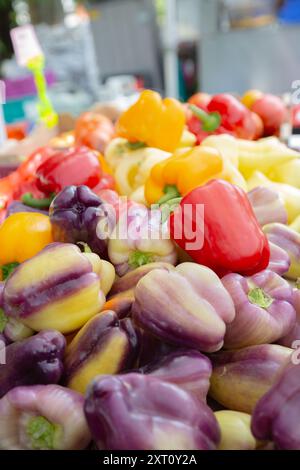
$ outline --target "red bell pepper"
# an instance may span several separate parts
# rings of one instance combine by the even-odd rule
[[[85,185],[93,189],[100,182],[103,172],[97,154],[88,148],[83,146],[67,149],[63,149],[58,151],[38,167],[37,172],[37,186],[39,190],[47,194],[56,193],[60,192],[65,187],[71,185]]]
[[[20,176],[23,181],[28,180],[34,180],[38,167],[49,158],[57,152],[55,148],[45,146],[40,148],[35,151],[21,164],[17,170]]]
[[[233,135],[239,138],[253,140],[257,134],[257,124],[252,114],[240,101],[230,94],[220,94],[212,97],[205,110],[203,104],[200,108],[192,103],[189,107],[193,114],[187,122],[189,130],[195,134],[199,144],[207,135],[225,133]]]
[[[268,241],[261,229],[245,192],[241,189],[223,180],[213,180],[205,185],[194,189],[182,199],[179,205],[170,216],[169,221],[171,237],[179,246],[188,253],[195,262],[208,266],[220,276],[230,272],[234,272],[246,275],[251,275],[266,268],[269,264],[270,252]]]

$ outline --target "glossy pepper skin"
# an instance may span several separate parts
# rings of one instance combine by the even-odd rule
[[[285,251],[288,255],[290,259],[290,264],[288,272],[285,273],[285,277],[293,280],[297,280],[300,275],[300,234],[291,228],[285,225],[278,223],[274,223],[272,224],[268,224],[264,226],[263,230],[267,237],[269,241]]]
[[[45,210],[32,207],[26,205],[19,201],[13,201],[8,205],[7,210],[6,218],[15,213],[24,212],[34,212],[42,214],[46,216],[48,216],[48,210]]]
[[[225,348],[239,348],[254,345],[274,342],[289,332],[295,323],[296,313],[292,303],[292,289],[288,282],[272,271],[266,270],[247,278],[237,274],[231,273],[222,278],[222,282],[234,302],[236,314],[234,320],[227,328],[224,343]]]
[[[108,237],[116,224],[114,210],[102,200],[87,186],[74,186],[72,185],[65,188],[55,197],[50,207],[50,219],[54,241],[73,243],[83,242],[87,244],[91,250],[102,257],[107,258],[107,249]],[[103,227],[106,231],[100,229]]]
[[[0,253],[0,265],[4,265],[16,262],[21,263],[35,255],[53,241],[50,219],[45,215],[37,213],[21,212],[23,213],[16,213],[11,215],[4,221],[0,227],[0,244],[1,248]]]
[[[163,380],[174,384],[191,393],[200,400],[206,402],[207,393],[210,385],[210,379],[212,368],[210,360],[205,356],[196,350],[178,350],[165,355],[157,361],[152,362],[141,369],[144,374],[149,374],[154,377],[157,377]]]
[[[234,132],[238,138],[252,140],[255,135],[255,127],[253,123],[251,114],[247,108],[235,97],[229,94],[224,93],[213,96],[207,107],[208,111],[211,113],[219,113],[221,117],[221,124],[227,129]]]
[[[39,384],[58,383],[62,375],[63,369],[63,357],[65,349],[65,339],[63,335],[56,331],[52,330],[43,331],[32,337],[19,342],[13,343],[6,347],[6,364],[0,364],[0,397],[4,396],[9,390],[19,385],[30,385]]]
[[[300,380],[300,371],[299,364],[294,364],[290,363],[284,369],[272,387],[260,400],[257,404],[253,413],[251,426],[253,434],[257,439],[274,441],[277,449],[286,450],[300,450],[299,420],[300,400],[300,390],[299,386]]]
[[[72,185],[85,185],[92,188],[96,186],[100,182],[103,172],[96,153],[84,146],[67,149],[62,149],[48,159],[38,167],[36,184],[39,189],[46,194],[57,193],[67,186]]]
[[[272,271],[280,275],[281,276],[285,275],[289,270],[291,264],[291,260],[289,255],[285,250],[281,248],[277,245],[269,241],[270,251],[270,261],[267,269]]]
[[[221,435],[221,440],[217,450],[255,450],[257,443],[251,431],[251,415],[244,413],[231,410],[221,410],[214,413],[220,427]]]
[[[26,192],[34,192],[36,197],[41,197],[44,195],[37,190],[35,183],[35,179],[36,169],[56,151],[50,147],[42,147],[33,152],[18,168],[7,176],[0,179],[0,223],[3,221],[6,215],[6,210],[8,205],[15,200],[21,199],[22,195]]]
[[[19,175],[22,182],[27,181],[33,181],[37,171],[38,167],[42,164],[58,151],[50,146],[45,146],[37,149],[18,167],[17,171]]]
[[[68,346],[65,359],[65,376],[64,380],[68,387],[80,393],[84,394],[89,384],[97,375],[110,374],[116,374],[128,369],[133,366],[138,354],[138,348],[139,342],[137,333],[133,325],[131,320],[127,318],[120,320],[114,312],[110,311],[102,312],[91,319],[79,332]]]
[[[272,189],[278,192],[281,196],[284,201],[284,203],[288,216],[288,223],[291,224],[298,216],[300,212],[300,191],[299,189],[288,184],[276,183],[267,178],[262,172],[258,171],[253,171],[251,177],[246,181],[250,190],[258,186],[264,186],[268,188]]]
[[[163,340],[173,344],[196,349],[206,352],[218,351],[222,346],[226,328],[226,324],[233,321],[235,314],[233,302],[230,296],[215,273],[207,267],[188,262],[183,263],[168,271],[164,270],[154,270],[145,275],[138,283],[135,289],[135,301],[132,308],[133,320],[147,331]]]
[[[56,384],[46,385],[19,386],[9,391],[0,401],[0,449],[13,450],[77,450],[86,448],[91,440],[91,436],[84,416],[83,409],[84,398],[79,394]]]
[[[173,156],[155,165],[152,169],[150,175],[146,181],[145,188],[145,196],[149,205],[159,202],[163,202],[169,196],[173,198],[185,195],[198,186],[202,185],[219,174],[223,168],[223,159],[221,154],[215,149],[198,146],[193,148],[183,155]]]
[[[195,262],[210,267],[219,275],[223,275],[229,272],[235,272],[251,275],[266,268],[269,264],[270,252],[268,241],[258,223],[246,194],[243,190],[223,180],[213,180],[205,185],[195,189],[185,196],[180,204],[170,216],[169,221],[171,236],[176,243],[191,256]],[[203,234],[203,244],[199,238]]]
[[[291,358],[293,351],[292,349],[274,344],[263,344],[230,351],[220,351],[210,356],[213,366],[213,370],[210,382],[211,386],[209,391],[209,395],[226,408],[251,414],[257,402],[271,387],[275,383],[276,378],[280,371]]]
[[[206,136],[213,134],[220,134],[227,133],[239,138],[247,139],[251,140],[255,138],[257,134],[257,123],[252,113],[238,100],[233,96],[229,94],[220,94],[212,97],[206,106],[201,106],[200,110],[196,105],[189,106],[193,115],[188,121],[188,127],[190,131],[196,134],[199,144]]]
[[[300,338],[300,291],[298,286],[298,282],[296,282],[296,286],[293,288],[292,297],[292,303],[295,309],[296,313],[296,321],[292,329],[284,336],[278,341],[278,343],[288,347],[290,347],[294,348],[296,346],[297,348],[299,344],[298,342]]]
[[[93,316],[100,311],[105,302],[105,297],[102,289],[99,275],[94,272],[101,260],[96,254],[83,254],[76,245],[55,243],[50,245],[35,256],[18,266],[5,284],[3,295],[3,308],[7,316],[17,319],[37,332],[46,328],[52,328],[64,333],[72,332],[79,328]]]
[[[174,267],[170,263],[160,262],[154,262],[139,267],[129,272],[123,276],[115,280],[115,281],[110,292],[110,296],[113,296],[129,290],[134,289],[140,279],[153,270],[157,269],[168,270],[172,269]]]
[[[131,373],[126,375],[98,377],[88,390],[85,406],[85,414],[94,439],[99,449],[122,450],[195,450],[214,450],[220,439],[217,422],[212,412],[205,404],[177,386],[154,377],[140,374]]]
[[[162,99],[158,93],[151,90],[144,90],[141,94],[137,102],[121,115],[116,125],[116,132],[118,136],[126,138],[131,142],[139,141],[144,143],[151,147],[156,147],[166,151],[172,152],[179,144],[184,129],[185,121],[185,117],[182,105],[177,100],[170,98]]]
[[[161,211],[157,209],[151,211],[143,205],[136,205],[129,208],[126,212],[122,213],[116,226],[112,232],[108,244],[108,253],[109,259],[114,265],[118,275],[122,276],[134,269],[149,263],[158,262],[163,262],[175,264],[177,260],[177,254],[175,245],[169,236],[167,223],[162,221]]]
[[[258,186],[249,192],[247,195],[257,219],[260,225],[263,226],[270,223],[277,222],[284,224],[287,224],[288,216],[287,218],[287,213],[282,196],[276,191],[272,189],[261,186]]]

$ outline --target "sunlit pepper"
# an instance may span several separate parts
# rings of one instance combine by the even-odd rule
[[[42,214],[25,212],[13,214],[6,219],[0,227],[0,244],[1,248],[0,253],[0,263],[3,272],[3,267],[11,263],[21,263],[33,256],[53,241],[52,234],[51,224],[48,216]]]
[[[47,385],[19,386],[9,391],[0,401],[0,449],[19,450],[77,450],[86,448],[91,440],[90,433],[83,412],[83,397],[78,393],[60,386],[51,384]]]
[[[146,199],[149,204],[165,202],[170,199],[186,195],[190,191],[201,185],[205,184],[209,180],[215,177],[223,170],[223,158],[219,151],[213,148],[198,146],[182,155],[172,157],[157,164],[152,169],[150,175],[146,181],[145,186],[145,195]]]
[[[300,276],[300,234],[291,228],[285,225],[278,223],[272,223],[264,226],[263,229],[264,233],[267,235],[269,242],[273,243],[285,251],[288,255],[290,259],[290,264],[289,269],[285,276],[286,277],[293,280],[297,280]]]
[[[248,275],[253,274],[267,267],[269,263],[270,253],[268,242],[258,223],[246,194],[241,189],[222,180],[216,179],[203,186],[196,188],[185,196],[170,216],[170,237],[198,263],[209,267],[220,275],[230,272],[237,272]]]
[[[292,223],[296,217],[300,214],[300,189],[294,187],[287,184],[273,182],[269,179],[262,173],[258,171],[254,171],[251,176],[247,181],[248,186],[249,190],[253,189],[259,186],[263,186],[274,190],[278,192],[282,198],[287,212],[288,218],[288,223]]]
[[[276,377],[280,370],[287,362],[291,360],[292,349],[274,344],[263,344],[229,351],[223,350],[210,356],[213,364],[213,373],[210,379],[210,386],[209,395],[225,408],[251,414],[258,400],[268,391],[275,381]]]
[[[133,367],[139,351],[138,346],[139,345],[138,336],[130,318],[126,318],[119,320],[116,314],[110,310],[97,315],[84,325],[69,345],[66,352],[65,361],[65,371],[64,380],[68,387],[80,393],[84,394],[91,381],[99,374],[116,374]]]
[[[247,195],[258,221],[261,226],[274,222],[278,222],[283,224],[287,224],[287,212],[284,203],[282,195],[277,191],[273,189],[264,187],[262,186],[258,186],[250,191]]]
[[[68,149],[62,149],[53,155],[38,167],[37,172],[37,187],[46,194],[57,193],[67,186],[72,185],[85,185],[91,188],[95,187],[100,182],[103,172],[98,158],[97,153],[85,147],[77,147]]]
[[[116,134],[133,142],[139,141],[153,147],[172,152],[179,144],[184,129],[185,121],[185,117],[183,107],[177,100],[170,98],[162,99],[158,93],[150,90],[145,90],[140,96],[137,102],[121,115],[116,125]]]
[[[281,165],[275,165],[269,175],[270,179],[277,182],[282,183],[288,184],[297,188],[300,189],[300,158],[294,158],[294,159],[285,163]]]
[[[267,175],[274,170],[275,167],[287,163],[294,159],[299,157],[299,152],[291,149],[281,142],[275,136],[254,141],[250,141],[241,139],[238,140],[239,158],[239,169],[245,178],[249,177],[253,171],[260,171]]]
[[[251,431],[251,415],[246,413],[229,410],[223,410],[215,412],[215,416],[221,429],[221,440],[217,450],[255,450],[256,446],[256,441]]]
[[[248,346],[275,342],[288,333],[296,322],[296,313],[292,303],[292,289],[287,281],[274,272],[265,270],[247,278],[234,273],[228,274],[222,278],[222,282],[234,302],[236,315],[234,319],[227,328],[224,343],[225,349],[234,349]]]
[[[188,121],[188,126],[190,131],[196,134],[199,144],[206,136],[213,134],[222,134],[227,133],[238,137],[253,140],[256,136],[257,131],[256,122],[253,118],[253,113],[248,110],[245,106],[232,95],[228,94],[219,94],[212,97],[206,107],[202,106],[200,108],[193,104],[189,107],[192,113],[192,117]]]
[[[254,435],[257,439],[264,440],[272,440],[275,444],[277,449],[282,450],[300,450],[299,426],[300,378],[300,370],[298,361],[299,353],[295,363],[293,359],[286,367],[282,369],[271,389],[259,400],[253,412],[251,428]]]
[[[169,239],[167,223],[161,223],[161,213],[159,210],[151,211],[145,207],[137,205],[131,207],[127,212],[122,214],[117,224],[111,234],[108,244],[108,255],[110,260],[114,265],[118,275],[122,276],[129,271],[149,263],[160,261],[175,264],[177,259],[175,244]]]
[[[104,290],[110,289],[100,278],[102,269],[100,257],[93,253],[81,253],[77,246],[66,243],[53,243],[33,257],[16,268],[5,284],[3,294],[3,311],[9,317],[15,318],[36,331],[52,328],[63,333],[68,333],[77,330],[93,316],[101,310],[105,302]],[[112,284],[113,279],[110,279],[108,284]]]

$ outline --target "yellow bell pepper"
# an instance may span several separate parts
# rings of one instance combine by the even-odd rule
[[[9,216],[0,227],[0,264],[3,273],[3,267],[13,263],[21,263],[37,254],[40,251],[49,244],[53,242],[51,225],[49,217],[45,215],[37,213],[23,212],[25,213],[16,213]]]
[[[217,150],[208,147],[196,146],[188,152],[182,155],[177,156],[173,156],[159,163],[152,168],[150,175],[147,179],[145,185],[145,197],[148,204],[161,203],[176,197],[183,196],[198,186],[204,184],[209,180],[219,174],[224,169],[222,156]]]
[[[130,152],[130,154],[126,154],[115,170],[115,178],[118,191],[121,195],[125,195],[129,196],[138,188],[144,184],[152,169],[156,164],[165,160],[172,154],[156,148],[146,147],[142,149]]]
[[[116,134],[127,139],[131,142],[142,142],[151,147],[156,147],[166,151],[173,152],[180,142],[184,130],[185,122],[185,115],[182,105],[176,100],[171,98],[167,98],[163,100],[159,94],[150,90],[145,90],[140,96],[137,102],[121,115],[116,125]]]
[[[250,141],[238,139],[239,167],[240,171],[246,179],[250,177],[253,171],[259,171],[267,175],[277,166],[288,162],[296,158],[299,158],[299,153],[289,148],[275,137],[270,137],[256,141]]]
[[[276,191],[280,194],[283,199],[288,216],[288,223],[291,224],[300,213],[300,189],[294,187],[287,184],[273,182],[267,178],[264,174],[256,170],[247,181],[248,186],[249,190],[253,189],[258,186],[263,186],[272,189]]]

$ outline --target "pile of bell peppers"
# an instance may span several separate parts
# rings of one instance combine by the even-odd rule
[[[96,193],[104,189],[114,189],[114,179],[108,165],[100,154],[95,151],[83,146],[59,149],[51,147],[40,148],[32,154],[21,164],[17,170],[0,180],[0,220],[3,221],[6,215],[9,204],[19,200],[28,206],[40,209],[49,209],[50,203],[54,196],[66,186],[74,184],[78,185],[84,184],[92,188]]]
[[[79,118],[74,135],[60,136],[50,145],[33,153],[16,171],[0,181],[2,207],[0,229],[0,449],[200,450],[247,449],[300,449],[298,427],[300,391],[298,369],[293,362],[298,353],[294,345],[300,333],[300,155],[274,137],[255,140],[253,123],[259,126],[251,106],[265,97],[251,92],[242,99],[251,111],[230,95],[209,96],[201,93],[191,98],[188,110],[180,103],[148,90],[117,121],[114,134],[104,118],[87,113]],[[189,130],[192,118],[196,136]],[[6,355],[6,365],[1,362],[3,349]]]

